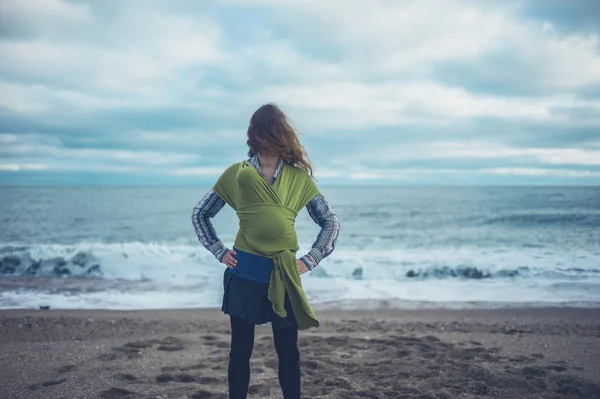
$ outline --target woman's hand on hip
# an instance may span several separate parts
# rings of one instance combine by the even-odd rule
[[[302,260],[298,259],[296,259],[296,263],[299,275],[300,274],[302,274],[310,270],[308,268],[306,265]]]
[[[234,249],[227,251],[223,257],[222,258],[221,262],[230,268],[234,268],[237,264],[237,259],[234,258],[234,255],[238,255],[237,254]]]

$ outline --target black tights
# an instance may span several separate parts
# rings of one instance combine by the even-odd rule
[[[254,343],[255,326],[236,316],[230,315],[231,331],[231,346],[228,370],[229,399],[246,399],[250,376],[250,360]],[[274,343],[279,360],[278,373],[279,381],[283,394],[284,399],[300,399],[300,355],[297,345],[298,329],[284,329],[273,327]]]

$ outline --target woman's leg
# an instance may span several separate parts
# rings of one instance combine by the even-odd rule
[[[273,331],[274,343],[279,360],[278,372],[279,382],[282,389],[284,399],[300,399],[301,384],[300,363],[300,355],[297,343],[298,337],[298,330],[294,328],[280,328],[273,326]]]
[[[253,348],[255,327],[254,325],[237,316],[230,315],[231,333],[231,347],[229,357],[228,375],[229,395],[229,399],[246,399],[250,376],[250,360]]]

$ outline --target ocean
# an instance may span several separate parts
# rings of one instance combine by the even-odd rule
[[[347,308],[376,306],[411,307],[596,306],[600,305],[600,187],[440,187],[330,186],[320,188],[339,217],[341,230],[334,252],[313,271],[302,275],[304,290],[316,309],[332,306]],[[0,308],[70,308],[135,309],[217,307],[221,304],[224,266],[198,243],[191,221],[191,210],[209,187],[2,187],[0,193]],[[226,206],[213,220],[218,236],[231,248],[237,229],[236,214]],[[296,224],[302,255],[310,248],[320,229],[304,209],[298,216]]]

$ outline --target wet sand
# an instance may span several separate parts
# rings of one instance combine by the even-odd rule
[[[437,310],[372,309],[368,310],[316,310],[322,327],[300,332],[299,344],[302,358],[303,398],[600,398],[600,309],[544,308],[540,309]],[[100,310],[0,310],[0,398],[226,398],[229,333],[228,318],[217,309],[191,309],[183,310],[104,311]],[[258,326],[252,361],[252,374],[249,398],[282,398],[277,379],[277,363],[270,325]]]

